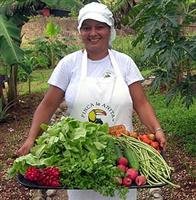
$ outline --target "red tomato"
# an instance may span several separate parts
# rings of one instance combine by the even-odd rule
[[[158,150],[159,150],[159,146],[160,147],[158,142],[156,141],[151,141],[150,145],[154,148]]]
[[[144,134],[142,137],[143,140],[149,140],[149,138],[147,134]]]
[[[143,140],[148,139],[148,136],[145,134],[140,134],[139,137],[139,139],[143,141]]]
[[[142,141],[147,144],[151,144],[151,140],[146,136],[147,137],[144,137]]]

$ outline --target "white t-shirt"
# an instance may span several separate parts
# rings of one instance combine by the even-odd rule
[[[82,57],[83,53],[82,50],[80,50],[66,56],[62,59],[60,61],[54,70],[51,76],[48,81],[49,84],[57,87],[61,89],[65,92],[65,100],[67,104],[68,108],[68,114],[69,114],[73,104],[76,94],[80,78],[81,70]],[[135,82],[143,80],[143,78],[139,70],[134,62],[130,57],[123,53],[118,52],[112,49],[112,52],[121,72],[124,80],[128,86]],[[91,77],[101,77],[112,76],[114,72],[113,73],[113,68],[110,60],[109,55],[104,58],[100,60],[96,60],[96,61],[88,59],[88,68],[87,75]]]

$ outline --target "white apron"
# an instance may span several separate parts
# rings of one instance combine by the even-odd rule
[[[81,121],[89,121],[99,123],[107,123],[111,126],[119,124],[124,124],[128,130],[132,130],[132,115],[133,107],[132,100],[130,96],[128,87],[123,78],[113,55],[109,49],[109,54],[110,58],[114,71],[112,76],[97,78],[87,76],[87,54],[85,50],[83,55],[80,81],[78,85],[79,85],[70,115],[70,116],[75,118]],[[119,200],[119,196],[111,197],[105,197],[96,192],[92,190],[68,190],[68,194],[69,200]],[[127,200],[135,200],[137,194],[136,190],[131,189],[127,196]]]

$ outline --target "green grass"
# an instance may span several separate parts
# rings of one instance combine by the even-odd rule
[[[40,70],[37,70],[32,72],[30,86],[31,84],[31,93],[36,93],[44,91],[46,91],[48,87],[47,81],[51,74],[53,70],[54,69],[44,69]],[[19,95],[24,95],[29,94],[29,86],[28,82],[20,82],[18,85],[18,91]]]
[[[166,105],[164,96],[160,94],[152,95],[148,92],[148,97],[156,112],[157,116],[160,121],[162,126],[166,133],[173,136],[177,136],[179,139],[179,143],[185,147],[186,151],[192,155],[196,156],[196,133],[195,135],[196,127],[196,108],[195,103],[188,109],[185,108],[180,101],[179,97],[167,107]]]

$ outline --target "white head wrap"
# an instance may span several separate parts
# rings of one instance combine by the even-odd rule
[[[86,5],[82,8],[80,9],[78,19],[78,31],[80,32],[81,27],[83,22],[87,19],[92,19],[101,22],[105,23],[110,26],[111,33],[110,34],[110,39],[109,44],[110,46],[113,40],[114,40],[116,36],[116,32],[114,28],[114,21],[112,12],[108,9],[106,5],[100,3],[94,2],[93,2]]]

